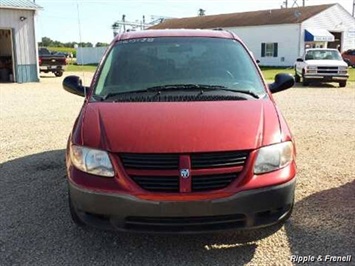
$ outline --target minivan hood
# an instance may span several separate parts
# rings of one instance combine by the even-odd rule
[[[88,103],[85,108],[82,123],[79,123],[80,129],[80,137],[75,139],[80,141],[81,145],[113,152],[150,153],[173,153],[204,152],[254,149],[264,145],[280,142],[280,125],[277,112],[273,102],[269,99],[262,100],[224,101],[198,102],[180,102],[116,103],[100,102]]]

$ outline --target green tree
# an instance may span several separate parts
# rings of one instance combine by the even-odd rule
[[[95,46],[96,47],[106,47],[110,44],[107,43],[97,42]]]
[[[42,46],[46,47],[51,46],[52,42],[53,42],[50,38],[46,37],[43,37],[41,43],[40,41],[40,46]]]

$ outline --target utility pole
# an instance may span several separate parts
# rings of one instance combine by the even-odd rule
[[[353,0],[353,7],[352,12],[352,16],[355,17],[355,0]]]
[[[286,0],[282,3],[281,8],[288,8],[288,0]]]
[[[133,30],[133,31],[138,29],[143,30],[144,30],[152,26],[160,23],[166,19],[171,19],[171,17],[157,16],[151,16],[151,20],[150,22],[146,22],[146,18],[143,14],[142,19],[143,20],[137,21],[139,20],[133,21],[128,21],[126,15],[122,15],[122,19],[114,22],[111,27],[112,28],[114,37],[119,33],[128,31]]]
[[[125,19],[126,15],[123,14],[122,16],[123,28],[124,33],[126,30],[126,25],[125,21],[126,23]]]
[[[205,16],[205,10],[201,8],[197,11],[199,11],[198,16]]]
[[[298,0],[293,0],[293,2],[292,7],[296,6],[299,7],[298,2]],[[302,0],[302,6],[305,7],[306,5],[306,0]]]

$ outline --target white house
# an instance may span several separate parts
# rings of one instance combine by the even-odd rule
[[[241,38],[252,52],[256,58],[260,60],[260,65],[275,66],[292,66],[297,58],[302,55],[306,47],[325,47],[338,48],[342,51],[350,49],[355,49],[355,19],[340,4],[331,4],[329,5],[324,5],[289,8],[217,15],[193,17],[167,20],[162,23],[152,27],[149,29],[170,29],[189,28],[205,29],[222,28],[234,32]]]
[[[31,1],[25,0],[0,0],[0,82],[16,82],[20,83],[27,82],[35,82],[39,81],[38,58],[37,44],[35,30],[35,19],[36,11],[41,8]]]

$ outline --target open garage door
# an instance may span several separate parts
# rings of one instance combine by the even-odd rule
[[[14,80],[14,61],[13,57],[14,53],[13,51],[12,32],[10,29],[1,29],[0,27],[0,83],[9,82],[13,82]]]
[[[333,34],[335,38],[333,42],[328,43],[328,48],[334,48],[339,49],[340,52],[342,49],[341,50],[342,46],[341,48],[342,40],[342,32],[331,32],[332,36]]]

